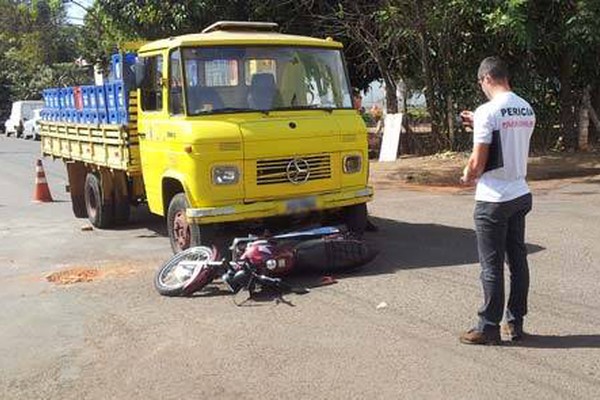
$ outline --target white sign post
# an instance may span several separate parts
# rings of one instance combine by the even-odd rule
[[[379,161],[395,161],[397,157],[399,143],[402,126],[402,120],[403,114],[399,113],[397,114],[387,114],[384,121],[384,131],[379,154]]]

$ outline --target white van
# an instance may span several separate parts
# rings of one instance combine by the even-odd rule
[[[7,136],[13,133],[18,137],[22,136],[25,122],[33,118],[34,110],[41,109],[45,106],[43,101],[18,101],[13,103],[9,119],[5,123],[5,132]]]

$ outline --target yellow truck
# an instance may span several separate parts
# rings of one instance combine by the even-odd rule
[[[66,164],[74,215],[81,218],[87,217],[99,229],[127,222],[131,206],[146,203],[152,213],[165,217],[171,244],[174,252],[202,243],[210,243],[215,232],[231,223],[254,221],[288,223],[300,215],[309,215],[335,223],[344,223],[352,230],[362,234],[366,224],[366,204],[374,194],[368,183],[367,131],[362,119],[352,106],[351,89],[340,43],[330,40],[278,33],[273,23],[219,22],[199,33],[167,38],[144,44],[137,50],[138,59],[135,65],[135,84],[129,96],[129,122],[125,124],[88,124],[41,121],[42,155],[63,159]]]

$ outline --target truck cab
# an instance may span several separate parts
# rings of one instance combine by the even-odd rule
[[[364,224],[366,211],[365,204],[373,194],[367,185],[368,165],[366,127],[352,105],[351,91],[340,42],[276,33],[272,24],[243,23],[233,24],[221,23],[208,28],[202,33],[165,39],[142,46],[137,53],[145,71],[138,95],[138,130],[145,191],[150,210],[154,213],[166,216],[175,251],[201,241],[203,227],[224,222],[266,218],[312,211],[338,211],[343,208],[357,226]]]

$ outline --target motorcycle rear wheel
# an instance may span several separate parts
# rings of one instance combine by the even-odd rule
[[[176,296],[189,295],[205,286],[214,279],[214,267],[202,262],[205,261],[213,261],[215,257],[215,253],[211,248],[204,246],[196,246],[187,249],[176,254],[167,261],[157,272],[155,276],[154,283],[155,288],[161,295],[168,296]]]
[[[295,260],[298,268],[313,272],[326,273],[338,273],[352,270],[366,264],[375,258],[378,253],[367,246],[364,242],[353,239],[321,238],[309,240],[302,242],[295,247]]]

